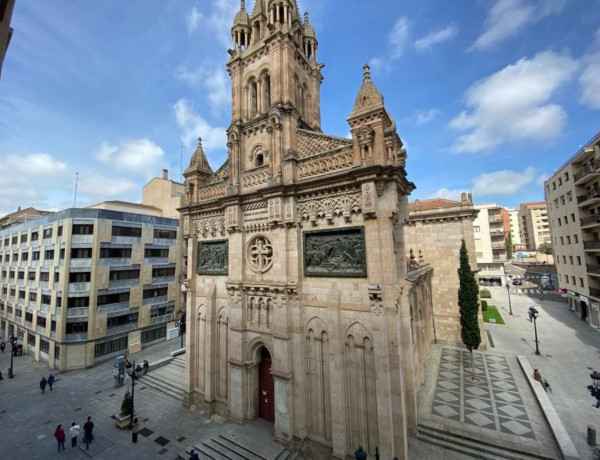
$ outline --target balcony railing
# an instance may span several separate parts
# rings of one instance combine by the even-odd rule
[[[83,332],[85,333],[77,333],[65,334],[65,341],[68,342],[74,342],[87,341],[87,332]]]
[[[573,176],[575,183],[577,183],[583,179],[587,176],[598,171],[598,169],[600,166],[600,161],[597,159],[592,162],[592,163],[585,166]]]
[[[580,223],[581,227],[587,226],[589,225],[600,224],[600,214],[596,214],[598,215],[594,215],[586,217],[580,219]]]
[[[596,198],[600,198],[600,190],[593,189],[588,191],[584,194],[577,196],[577,204],[580,204],[589,200]]]
[[[154,325],[159,324],[170,321],[173,319],[173,314],[171,313],[172,314],[160,316],[151,318],[151,325]]]
[[[596,288],[594,288],[590,287],[589,290],[590,296],[594,297],[598,299],[600,299],[600,289]]]
[[[584,250],[600,250],[600,241],[594,240],[592,241],[583,241],[583,244]]]
[[[90,283],[88,282],[81,282],[79,283],[70,283],[68,286],[68,292],[71,293],[81,292],[85,292],[89,291],[90,287]]]
[[[88,317],[89,307],[76,307],[74,308],[68,308],[67,311],[67,316],[68,318],[79,317]]]
[[[600,265],[598,265],[586,264],[586,266],[588,274],[593,274],[600,275]]]
[[[166,296],[160,296],[152,297],[144,299],[143,300],[142,304],[145,305],[150,305],[164,303],[168,301],[168,296],[164,295]]]

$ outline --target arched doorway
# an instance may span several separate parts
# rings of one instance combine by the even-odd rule
[[[271,355],[267,349],[264,346],[261,350],[261,359],[259,366],[258,378],[259,382],[258,388],[259,394],[259,417],[268,421],[273,422],[275,421],[274,412],[274,380],[271,373],[272,363]]]

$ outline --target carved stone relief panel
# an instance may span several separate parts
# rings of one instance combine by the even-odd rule
[[[240,223],[240,205],[233,205],[226,208],[225,219],[225,224],[228,229],[235,228],[239,227]]]
[[[197,274],[206,275],[228,275],[228,240],[216,240],[214,241],[206,241],[198,243],[198,251]]]
[[[190,230],[190,220],[189,216],[185,215],[183,219],[183,232],[185,237],[189,236]]]
[[[303,232],[303,258],[304,276],[353,277],[367,277],[366,262],[366,250],[363,226],[337,229]]]
[[[373,182],[362,183],[362,210],[363,214],[372,214],[376,212],[377,197],[377,193],[375,185]]]
[[[268,200],[268,216],[269,222],[278,222],[282,220],[281,215],[282,217],[282,209],[281,211],[282,203],[282,199],[278,197],[279,198],[273,198]]]
[[[287,223],[291,223],[295,222],[296,218],[297,210],[295,201],[295,197],[287,197],[285,202],[284,211],[284,221]]]

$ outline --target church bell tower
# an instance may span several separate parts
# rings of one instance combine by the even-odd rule
[[[241,0],[240,9],[236,15],[231,29],[233,48],[228,51],[231,56],[226,66],[231,77],[232,95],[232,118],[228,133],[228,140],[230,167],[230,185],[238,189],[244,172],[261,168],[277,183],[282,181],[282,164],[285,158],[298,151],[296,133],[297,128],[320,132],[320,86],[322,79],[321,69],[323,65],[317,62],[317,38],[306,12],[302,20],[296,0],[256,0],[250,16],[246,9],[245,0]]]

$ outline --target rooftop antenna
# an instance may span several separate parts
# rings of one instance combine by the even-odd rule
[[[73,206],[75,209],[76,205],[77,195],[78,175],[80,173],[76,172],[75,188],[74,193],[74,202]]]

